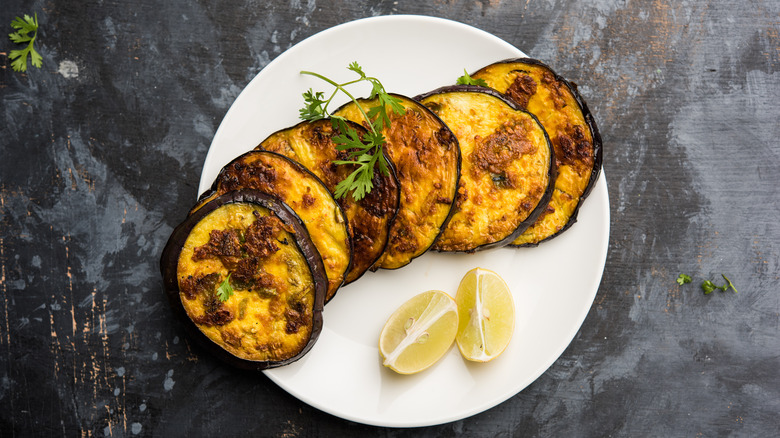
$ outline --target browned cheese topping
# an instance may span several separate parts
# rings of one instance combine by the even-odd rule
[[[249,227],[246,232],[245,238],[244,249],[248,257],[253,257],[264,258],[276,252],[279,248],[274,239],[275,236],[282,230],[292,233],[292,230],[285,226],[279,219],[274,216],[260,216],[258,212],[254,212],[256,219]]]
[[[261,260],[280,250],[273,237],[283,230],[291,232],[276,216],[262,216],[254,210],[256,219],[247,229],[243,236],[237,229],[211,230],[208,243],[195,248],[192,258],[195,262],[212,258],[218,259],[231,273],[231,279],[234,283],[250,290],[262,291],[276,288],[276,279],[260,269]],[[190,276],[183,280],[181,287],[187,299],[195,299],[201,296],[204,301],[206,313],[195,318],[196,323],[206,325],[223,325],[233,320],[234,316],[221,303],[215,293],[218,282],[222,281],[219,274],[211,273],[204,276],[195,278]]]
[[[351,257],[351,246],[346,217],[326,186],[313,174],[283,156],[266,151],[255,150],[244,154],[223,168],[217,179],[216,195],[240,189],[254,189],[273,194],[291,207],[305,223],[314,244],[322,257],[328,279],[328,289],[326,299],[332,298],[344,281]]]
[[[520,155],[535,153],[537,146],[527,139],[527,126],[530,122],[527,119],[523,125],[504,125],[492,134],[484,138],[480,137],[475,137],[475,147],[470,159],[474,165],[472,169],[475,178],[479,178],[482,173],[487,172],[491,173],[494,185],[503,188],[515,188],[517,183],[514,173],[510,171],[512,163],[519,159]]]
[[[383,254],[372,269],[384,268],[395,269],[410,263],[412,259],[424,253],[433,243],[449,213],[455,193],[458,176],[458,153],[457,140],[450,130],[423,106],[408,97],[396,96],[405,108],[404,114],[388,110],[391,125],[383,130],[386,141],[384,148],[396,168],[401,194],[397,215],[390,230],[388,243]],[[350,120],[364,122],[356,104],[352,103],[340,109],[337,114]],[[377,105],[377,100],[363,101],[364,109]]]
[[[230,191],[246,188],[251,188],[263,190],[273,194],[277,191],[276,182],[278,178],[276,169],[271,165],[260,160],[255,160],[250,165],[240,160],[225,168],[220,180],[221,188],[220,192],[224,193]]]
[[[301,198],[303,205],[307,207],[311,207],[315,205],[317,198],[313,196],[309,193],[304,193]]]
[[[398,206],[398,186],[394,175],[385,175],[375,170],[373,178],[373,189],[362,200],[355,202],[350,192],[338,200],[346,216],[353,247],[353,256],[351,269],[347,273],[345,282],[349,283],[363,274],[377,259],[386,245],[389,227]],[[333,162],[348,159],[347,151],[339,151],[333,138],[340,133],[332,127],[330,120],[321,120],[314,122],[304,122],[274,134],[260,144],[257,148],[276,152],[298,162],[319,178],[330,191],[334,192],[338,183],[347,178],[356,167],[349,165],[338,165]]]
[[[197,277],[189,276],[182,280],[180,287],[186,298],[191,300],[200,295],[208,295],[214,291],[220,281],[220,275],[217,273],[211,273],[206,275]]]
[[[241,247],[239,234],[238,230],[232,229],[227,230],[212,230],[207,244],[196,248],[194,252],[193,259],[195,261],[218,257],[223,259],[223,264],[228,259],[237,257],[241,255]]]
[[[540,203],[549,196],[550,171],[552,163],[551,149],[543,130],[533,116],[512,106],[495,94],[454,89],[423,97],[422,102],[438,114],[456,135],[462,154],[461,177],[457,193],[455,213],[434,245],[437,250],[473,252],[478,249],[504,244],[518,234],[536,217],[531,215],[541,211]]]
[[[586,128],[579,122],[572,123],[575,118],[562,111],[569,105],[568,101],[573,99],[567,86],[555,77],[553,73],[545,69],[538,73],[539,80],[548,94],[546,100],[538,99],[530,101],[536,93],[537,83],[532,77],[526,74],[518,74],[506,93],[518,103],[540,117],[549,135],[555,149],[556,165],[572,166],[579,175],[588,176],[593,163],[593,146],[586,133]],[[534,91],[520,95],[515,91],[520,88]],[[521,88],[520,83],[524,84]]]
[[[586,137],[584,129],[581,125],[572,125],[568,122],[563,129],[557,133],[553,140],[556,154],[556,161],[558,165],[567,165],[584,169],[578,170],[587,172],[592,167],[593,159],[593,147],[591,141]]]
[[[595,163],[595,151],[591,132],[576,96],[576,88],[572,88],[548,68],[535,62],[516,61],[492,64],[475,73],[472,77],[485,80],[489,86],[505,94],[516,103],[538,117],[547,132],[554,149],[557,174],[553,197],[544,212],[532,227],[528,228],[513,244],[517,245],[534,244],[557,234],[569,224],[586,189],[592,183],[591,178]]]
[[[526,74],[518,74],[514,81],[505,92],[507,95],[523,109],[527,109],[530,97],[536,93],[537,85],[533,78]]]
[[[295,230],[266,208],[250,203],[228,203],[206,214],[190,232],[179,256],[177,271],[181,301],[187,315],[204,335],[232,354],[245,359],[265,361],[292,357],[304,348],[310,338],[312,328],[315,296],[314,279],[306,258],[295,239]]]
[[[223,304],[216,295],[212,293],[204,299],[205,314],[196,316],[193,320],[196,324],[208,326],[221,326],[230,322],[234,319],[234,315]]]
[[[308,318],[307,310],[302,302],[298,301],[292,301],[292,299],[284,313],[287,321],[285,328],[286,334],[293,334],[298,332],[301,328],[306,326]]]

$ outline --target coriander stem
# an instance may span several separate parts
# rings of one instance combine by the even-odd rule
[[[323,80],[337,88],[326,103],[324,109],[325,113],[329,115],[326,108],[338,91],[342,91],[357,107],[374,134],[378,134],[367,114],[354,96],[345,89],[344,86],[359,82],[364,79],[355,80],[341,84],[340,84],[318,73],[309,71],[302,71],[299,73],[314,76]]]
[[[307,71],[301,71],[300,74],[311,75],[317,77],[329,83],[334,86],[338,87],[339,85],[335,82],[328,78],[315,72]]]

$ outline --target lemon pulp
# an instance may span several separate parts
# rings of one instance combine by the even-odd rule
[[[431,290],[414,296],[399,307],[388,319],[380,335],[379,348],[383,361],[383,365],[401,374],[413,374],[428,368],[440,359],[450,348],[458,331],[458,309],[454,299],[443,291]]]
[[[475,268],[466,273],[459,285],[455,299],[458,308],[459,318],[459,326],[456,341],[463,357],[470,361],[487,362],[499,356],[508,345],[514,331],[515,313],[515,307],[512,295],[505,281],[495,272],[480,268]]]

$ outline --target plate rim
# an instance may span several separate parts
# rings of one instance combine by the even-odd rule
[[[483,38],[492,39],[494,43],[501,45],[511,50],[517,51],[518,55],[527,56],[524,52],[506,41],[488,32],[458,21],[435,16],[408,14],[398,14],[396,15],[383,15],[361,18],[345,22],[319,31],[305,38],[282,52],[267,64],[246,84],[233,101],[220,122],[209,146],[201,171],[198,192],[198,197],[210,188],[214,178],[209,178],[210,163],[215,159],[214,147],[225,135],[225,121],[238,109],[236,103],[248,94],[250,89],[264,77],[264,72],[270,70],[277,64],[283,63],[288,57],[293,56],[292,49],[299,49],[309,44],[332,33],[340,32],[351,27],[360,26],[367,22],[399,21],[414,21],[435,23],[439,25],[457,27],[465,31],[479,33]]]

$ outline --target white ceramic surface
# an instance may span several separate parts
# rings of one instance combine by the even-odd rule
[[[323,334],[310,352],[296,363],[264,372],[269,378],[292,395],[321,410],[354,422],[393,427],[426,426],[454,421],[482,412],[512,397],[540,376],[564,351],[578,331],[589,310],[598,289],[606,259],[609,234],[609,203],[604,172],[580,211],[578,222],[564,234],[535,248],[489,250],[470,255],[427,253],[400,270],[369,273],[350,285],[342,288],[325,308]],[[356,60],[369,75],[378,77],[389,91],[412,96],[452,83],[466,70],[470,72],[495,61],[524,55],[519,49],[490,34],[466,25],[438,18],[414,16],[382,16],[350,22],[316,34],[287,50],[262,70],[240,94],[224,118],[212,142],[201,177],[199,194],[207,189],[225,163],[253,148],[270,134],[298,122],[298,110],[303,104],[301,94],[308,89],[331,91],[321,80],[298,74],[302,70],[311,70],[341,81],[354,78],[345,66]],[[477,266],[497,271],[507,282],[514,295],[517,319],[514,337],[506,351],[498,358],[486,364],[467,363],[454,346],[441,361],[419,375],[400,376],[382,367],[377,346],[379,333],[388,316],[410,296],[434,288],[454,294],[461,277],[470,269]]]

